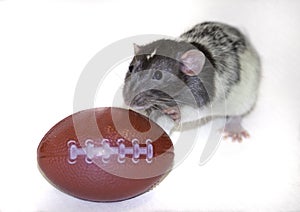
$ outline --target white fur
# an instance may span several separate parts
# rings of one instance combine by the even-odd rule
[[[254,49],[250,47],[240,56],[241,70],[240,74],[241,79],[239,83],[233,86],[230,93],[225,101],[226,107],[226,115],[233,116],[242,115],[250,111],[253,107],[256,101],[257,97],[257,92],[258,86],[260,79],[260,63],[256,53],[255,53]]]
[[[240,56],[241,70],[240,79],[239,83],[233,85],[230,92],[226,98],[223,88],[223,83],[224,77],[217,75],[215,79],[216,81],[216,92],[214,100],[210,104],[205,107],[200,109],[196,107],[188,106],[186,105],[180,108],[181,123],[185,123],[199,120],[206,117],[213,116],[238,116],[243,115],[247,113],[253,108],[257,98],[257,92],[258,86],[260,79],[260,62],[258,57],[254,49],[248,44],[248,49]],[[168,117],[163,116],[155,120],[167,133],[170,133],[176,124],[173,120]]]

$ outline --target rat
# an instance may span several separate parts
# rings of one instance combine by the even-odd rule
[[[231,137],[233,141],[240,141],[244,138],[249,137],[249,133],[242,127],[242,118],[254,109],[257,98],[261,72],[259,55],[246,36],[238,28],[219,22],[205,22],[196,25],[175,39],[160,39],[144,45],[134,44],[134,55],[124,79],[123,96],[125,104],[137,111],[146,114],[164,129],[169,134],[180,124],[199,120],[209,117],[226,117],[226,123],[223,132],[225,138]]]

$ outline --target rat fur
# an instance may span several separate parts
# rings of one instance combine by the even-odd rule
[[[245,36],[235,27],[216,22],[206,22],[196,25],[176,39],[166,39],[158,40],[142,46],[134,45],[135,54],[126,74],[123,92],[124,102],[137,111],[145,112],[169,133],[179,122],[184,123],[201,119],[207,117],[226,116],[228,121],[225,128],[226,134],[236,140],[240,140],[249,135],[241,126],[242,117],[251,111],[256,102],[260,78],[260,60],[256,51]]]

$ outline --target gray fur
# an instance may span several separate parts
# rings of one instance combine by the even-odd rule
[[[244,35],[237,29],[231,26],[225,24],[214,22],[206,22],[197,25],[183,34],[176,40],[159,40],[138,48],[138,53],[134,58],[131,64],[131,70],[126,75],[125,83],[123,93],[125,103],[139,110],[146,110],[151,112],[154,109],[162,110],[177,104],[184,117],[185,111],[196,110],[207,111],[209,107],[213,105],[216,109],[213,115],[222,115],[233,116],[246,114],[252,109],[256,101],[260,75],[260,63],[258,55]],[[202,52],[206,57],[205,65],[201,72],[196,76],[190,76],[186,75],[181,71],[182,65],[179,58],[186,52],[192,49],[196,49]],[[153,79],[156,70],[160,70],[164,73],[164,78],[160,80]],[[221,109],[225,103],[228,108],[226,113]],[[182,121],[188,121],[192,118],[182,117]],[[142,102],[145,104],[137,105]],[[203,116],[207,115],[202,113]]]
[[[180,36],[180,39],[192,43],[201,44],[208,52],[207,57],[211,59],[211,61],[214,66],[216,71],[223,76],[223,82],[226,90],[224,91],[227,93],[229,92],[231,85],[237,83],[240,79],[240,65],[239,54],[243,53],[247,49],[245,37],[236,29],[228,25],[212,22],[205,22],[197,25],[193,28]]]

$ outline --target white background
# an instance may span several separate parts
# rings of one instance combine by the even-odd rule
[[[300,0],[256,0],[248,1],[226,0],[222,1],[210,0],[154,0],[150,1],[132,0],[123,1],[109,0],[0,0],[0,97],[1,101],[0,120],[0,211],[166,211],[234,211],[300,211],[300,205],[300,69],[300,35],[299,22]],[[177,36],[195,24],[206,20],[216,20],[239,26],[250,38],[262,57],[263,71],[262,82],[257,108],[243,121],[252,137],[241,144],[223,140],[214,157],[204,166],[198,165],[203,143],[200,136],[199,142],[185,161],[177,168],[155,189],[134,199],[117,203],[95,203],[79,200],[64,194],[54,188],[43,178],[38,170],[36,160],[36,149],[42,137],[55,123],[73,112],[73,97],[77,81],[84,67],[97,52],[111,43],[129,36],[150,33]],[[98,100],[96,106],[106,105],[105,94]],[[112,83],[123,83],[119,77]],[[209,130],[209,126],[205,126],[202,131]]]

